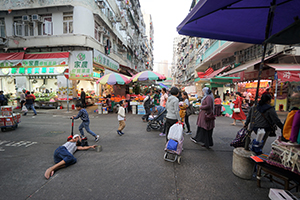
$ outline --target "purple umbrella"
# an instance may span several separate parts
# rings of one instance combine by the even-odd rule
[[[300,39],[299,35],[300,31],[300,27],[298,17],[300,14],[300,0],[200,0],[197,4],[177,28],[178,34],[200,37],[223,40],[247,43],[261,44],[272,35],[280,33],[289,26],[293,25],[294,28],[289,28],[290,31],[285,30],[289,37],[284,36],[282,33],[280,38],[277,34],[277,38],[269,41],[274,43],[281,44],[291,44],[300,43]]]

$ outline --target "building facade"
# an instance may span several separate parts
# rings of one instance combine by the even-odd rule
[[[107,73],[116,72],[131,75],[144,70],[153,68],[153,35],[150,42],[146,36],[146,26],[138,0],[55,0],[33,1],[29,0],[19,1],[0,1],[0,65],[1,89],[11,93],[14,86],[19,92],[23,87],[32,90],[44,88],[56,90],[55,89],[65,86],[66,79],[63,73],[69,67],[69,75],[74,91],[85,82],[85,88],[99,90],[96,86],[94,78],[98,78]],[[152,20],[150,25],[153,33]]]

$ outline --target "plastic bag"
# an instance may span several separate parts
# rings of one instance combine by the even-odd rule
[[[177,123],[175,123],[175,124],[171,126],[169,130],[168,137],[169,141],[171,139],[178,141],[180,141],[182,139],[183,135],[183,128],[181,124]]]
[[[28,112],[28,110],[24,104],[22,107],[22,110],[20,111],[24,112]]]
[[[167,147],[168,150],[171,150],[176,151],[177,149],[178,142],[174,140],[170,139],[168,142]]]

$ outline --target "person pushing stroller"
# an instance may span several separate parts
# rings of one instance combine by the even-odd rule
[[[151,113],[151,117],[149,117],[148,126],[147,124],[147,129],[146,129],[148,132],[152,130],[152,129],[157,130],[163,131],[164,129],[164,122],[163,122],[166,115],[166,109],[162,106],[157,106],[155,107],[150,109]],[[155,116],[154,118],[154,114],[158,114]]]

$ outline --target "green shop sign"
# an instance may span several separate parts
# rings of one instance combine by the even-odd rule
[[[119,65],[118,63],[107,56],[103,54],[97,50],[94,49],[94,62],[103,66],[111,70],[115,71],[119,71]]]

